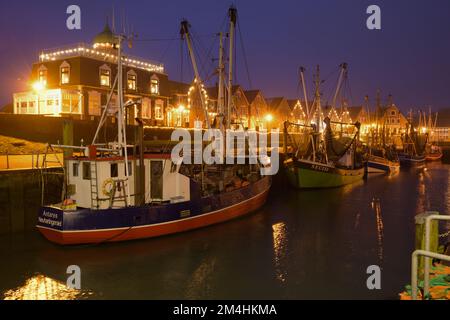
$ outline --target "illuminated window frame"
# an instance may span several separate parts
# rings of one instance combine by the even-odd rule
[[[110,88],[111,86],[111,69],[109,66],[105,65],[104,65],[100,67],[99,72],[100,86]]]
[[[161,100],[157,100],[155,103],[155,119],[158,120],[164,120],[163,107],[164,109],[164,102]]]
[[[61,64],[60,69],[60,84],[63,85],[68,84],[70,83],[70,79],[71,69],[70,64],[65,61]]]
[[[150,84],[150,93],[155,95],[159,95],[160,90],[159,85],[160,87],[160,82],[158,77],[156,76],[152,76]]]
[[[38,70],[38,80],[42,85],[46,86],[48,82],[48,69],[43,65],[42,64]]]
[[[127,89],[131,91],[137,91],[137,75],[135,71],[134,70],[130,70],[127,74]]]

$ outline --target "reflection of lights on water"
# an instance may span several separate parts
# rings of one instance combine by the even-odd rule
[[[380,199],[375,199],[374,197],[371,204],[372,206],[373,211],[374,210],[376,218],[377,233],[378,253],[378,257],[381,264],[383,261],[384,252],[383,248],[384,228],[384,226],[382,216],[381,203]]]
[[[79,299],[91,294],[91,293],[68,288],[64,283],[42,275],[36,275],[26,281],[24,285],[15,289],[10,290],[4,293],[4,300],[72,300]]]
[[[192,274],[189,280],[187,285],[186,292],[187,299],[204,299],[211,294],[211,279],[215,272],[216,268],[216,258],[205,258],[200,264]]]
[[[276,274],[277,279],[282,282],[286,281],[286,274],[287,274],[286,270],[283,270],[283,259],[285,255],[286,251],[286,225],[281,222],[272,226],[273,232],[273,238],[274,258]]]
[[[425,177],[423,172],[421,172],[419,173],[418,186],[417,209],[416,213],[421,213],[425,211],[426,193]]]

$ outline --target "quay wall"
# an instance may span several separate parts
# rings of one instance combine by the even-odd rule
[[[45,204],[56,203],[60,201],[62,188],[62,176],[53,173],[62,172],[60,169],[50,169],[42,171],[37,169],[32,170],[0,171],[0,235],[16,233],[26,231],[33,230],[36,224],[38,211],[41,205],[42,193],[42,178],[44,177],[45,184],[44,197]]]

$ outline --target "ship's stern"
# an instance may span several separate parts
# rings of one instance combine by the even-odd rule
[[[46,238],[50,241],[59,244],[64,244],[63,228],[64,222],[64,212],[62,209],[54,207],[42,207],[39,212],[38,216],[37,227],[40,233]]]

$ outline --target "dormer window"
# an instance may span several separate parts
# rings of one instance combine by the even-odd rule
[[[60,82],[62,85],[67,84],[69,84],[70,80],[70,65],[66,62],[64,62],[60,67]]]
[[[137,77],[136,73],[132,70],[127,73],[127,86],[128,90],[132,91],[136,91],[137,89]]]
[[[105,66],[100,67],[100,85],[103,87],[110,87],[111,85],[111,70],[107,65],[103,65]]]
[[[151,82],[150,89],[151,94],[158,95],[159,93],[159,81],[158,77],[154,76],[151,78]]]
[[[42,65],[39,69],[38,72],[38,80],[42,85],[46,86],[47,84],[47,77],[48,71],[46,67]]]

